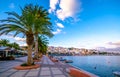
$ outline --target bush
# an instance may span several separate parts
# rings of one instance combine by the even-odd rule
[[[20,65],[22,66],[28,66],[27,63],[23,63],[23,64]]]
[[[15,60],[15,57],[13,56],[9,56],[8,55],[7,60]]]
[[[21,66],[30,66],[26,63],[22,63],[24,64],[21,64]],[[34,61],[32,64],[33,65],[35,65]]]
[[[0,60],[15,60],[15,57],[13,56],[9,56],[5,57],[1,57]]]

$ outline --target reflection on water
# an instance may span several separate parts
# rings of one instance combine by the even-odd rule
[[[95,74],[101,77],[114,77],[113,72],[116,71],[120,71],[120,56],[65,56],[64,58],[68,59],[69,60],[73,60],[73,63],[69,63],[72,65],[77,67],[81,69],[83,69],[90,72]]]

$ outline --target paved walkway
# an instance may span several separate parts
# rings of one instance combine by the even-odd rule
[[[37,62],[37,64],[40,64],[40,68],[28,70],[17,70],[13,69],[13,67],[21,64],[26,61],[27,57],[17,58],[16,60],[12,61],[0,61],[0,77],[71,77],[67,74],[69,73],[66,73],[65,69],[68,67],[66,67],[67,65],[63,63],[53,63],[48,57],[44,56],[43,57],[41,62]]]

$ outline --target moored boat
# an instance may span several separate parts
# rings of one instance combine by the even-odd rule
[[[71,60],[65,60],[65,63],[73,63],[73,61]]]
[[[116,77],[120,77],[120,71],[115,71],[117,72],[113,72],[113,73],[115,76]]]

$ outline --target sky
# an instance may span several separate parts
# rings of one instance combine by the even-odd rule
[[[51,19],[52,24],[54,27],[54,32],[53,30],[54,37],[49,39],[49,46],[53,46],[58,47],[58,46],[65,47],[87,48],[91,48],[104,47],[109,48],[120,47],[120,4],[120,0],[0,0],[0,20],[3,19],[7,18],[7,15],[3,12],[13,11],[18,12],[16,13],[21,14],[21,12],[20,7],[24,7],[27,4],[33,3],[31,4],[37,4],[44,7],[44,8],[48,10],[49,14],[49,16]],[[0,39],[9,39],[11,43],[12,42],[16,42],[20,44],[22,47],[22,45],[26,45],[25,40],[25,38],[20,38],[22,37],[21,34],[16,37],[13,37],[13,33],[8,34],[10,35],[4,35],[0,36]],[[1,21],[0,24],[2,24]]]

